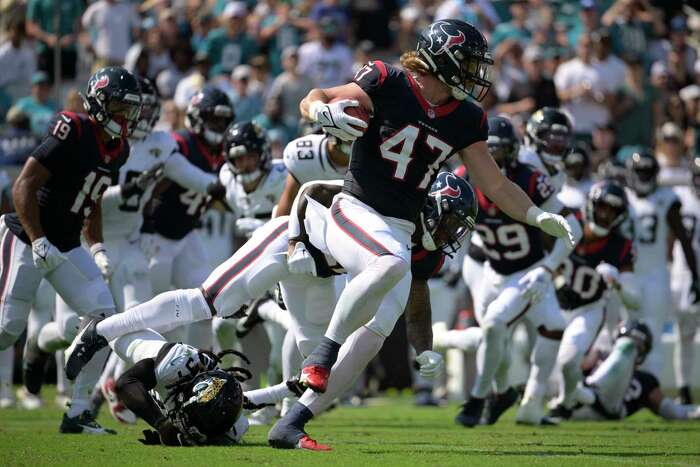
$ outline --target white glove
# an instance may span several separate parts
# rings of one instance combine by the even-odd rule
[[[355,107],[359,106],[359,102],[355,100],[345,99],[330,103],[324,103],[320,101],[312,101],[309,111],[311,118],[322,126],[324,132],[334,136],[344,141],[353,141],[364,133],[353,126],[367,128],[367,123],[360,119],[351,116],[343,111],[347,107]]]
[[[618,269],[612,265],[608,263],[602,262],[596,267],[596,271],[603,279],[606,284],[609,288],[615,288],[619,285],[620,279],[620,273]]]
[[[236,219],[235,226],[237,234],[241,236],[245,236],[246,238],[250,238],[254,231],[260,227],[265,224],[265,221],[259,219],[246,217]]]
[[[535,206],[531,206],[527,212],[526,218],[528,224],[536,226],[546,233],[557,238],[564,238],[569,248],[573,249],[576,243],[574,234],[571,227],[566,219],[560,215],[547,212]]]
[[[434,378],[444,366],[444,360],[441,354],[430,350],[426,350],[416,357],[416,361],[419,365],[419,373],[422,377],[429,378]]]
[[[61,263],[67,259],[65,255],[58,250],[54,245],[50,243],[46,237],[41,237],[36,239],[32,243],[32,250],[33,260],[36,267],[45,271],[49,272],[58,267]]]
[[[289,272],[296,274],[305,274],[315,276],[317,276],[316,265],[314,260],[302,242],[297,242],[294,250],[291,256],[289,256],[287,261]]]
[[[107,279],[114,273],[113,268],[110,260],[102,243],[96,243],[90,247],[90,251],[96,264],[100,270],[101,273],[104,278]]]
[[[545,268],[540,266],[533,269],[526,273],[518,282],[518,284],[524,297],[533,305],[541,301],[547,288],[551,282],[552,277],[550,272]]]

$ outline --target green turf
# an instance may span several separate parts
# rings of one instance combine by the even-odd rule
[[[136,441],[145,425],[126,427],[115,422],[104,412],[98,421],[120,432],[115,436],[62,435],[58,431],[61,412],[52,406],[35,412],[12,409],[0,411],[0,466],[31,465],[98,467],[113,465],[186,465],[190,466],[241,465],[298,467],[340,465],[370,466],[521,465],[657,465],[700,465],[700,422],[664,422],[647,412],[622,422],[568,423],[560,427],[538,428],[516,426],[513,421],[513,411],[509,412],[497,426],[466,429],[456,426],[453,421],[457,406],[445,408],[415,408],[408,397],[380,399],[368,407],[336,409],[308,425],[309,432],[320,441],[331,443],[335,451],[328,453],[274,450],[266,444],[267,427],[252,427],[241,446],[221,448],[168,448],[143,446]]]

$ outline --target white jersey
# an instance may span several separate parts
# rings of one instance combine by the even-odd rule
[[[534,167],[542,173],[546,174],[549,178],[550,183],[556,192],[560,192],[565,183],[566,175],[562,169],[552,173],[539,156],[532,148],[521,146],[518,155],[518,160],[523,163],[527,164]]]
[[[145,139],[131,143],[130,154],[125,164],[120,168],[119,174],[118,185],[109,188],[103,199],[103,234],[106,239],[127,238],[139,232],[143,218],[142,210],[149,197],[154,184],[141,195],[134,195],[128,199],[122,199],[119,186],[130,181],[144,172],[150,170],[159,164],[164,164],[173,153],[177,151],[177,143],[168,132],[157,131],[150,133]]]
[[[691,238],[691,243],[697,259],[700,258],[700,198],[691,187],[685,186],[681,187],[676,187],[674,191],[682,203],[681,212],[683,223]],[[671,273],[673,278],[684,278],[689,280],[691,273],[679,241],[675,243],[673,250],[673,259]]]
[[[573,210],[579,210],[585,207],[587,196],[593,183],[590,179],[586,179],[578,181],[567,179],[561,189],[557,196],[564,206]]]
[[[219,175],[220,181],[226,188],[226,201],[237,218],[252,218],[264,220],[271,219],[273,211],[284,189],[287,173],[284,163],[280,160],[273,160],[268,173],[264,175],[263,179],[252,193],[246,193],[242,184],[237,181],[235,176],[231,170],[229,164],[225,164],[222,168]]]
[[[328,139],[328,135],[324,134],[312,134],[298,138],[288,143],[283,152],[283,161],[288,171],[300,185],[315,180],[331,180],[344,178],[345,174],[347,170],[347,166],[339,167],[335,166],[330,160],[327,148]]]
[[[627,193],[630,204],[630,217],[633,221],[635,242],[637,257],[635,265],[635,273],[644,274],[666,270],[668,258],[667,249],[667,242],[669,234],[669,228],[667,220],[667,215],[671,206],[678,201],[678,197],[672,189],[667,187],[660,187],[646,197],[638,197],[633,191],[628,189]]]

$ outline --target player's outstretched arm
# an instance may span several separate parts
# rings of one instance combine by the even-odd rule
[[[14,184],[12,192],[15,209],[25,230],[31,241],[45,236],[40,222],[39,206],[37,200],[37,192],[50,178],[51,174],[44,166],[33,157],[30,157],[27,161]]]
[[[427,378],[434,378],[445,364],[441,354],[432,351],[432,314],[428,281],[420,279],[413,278],[411,285],[409,297],[405,311],[408,341],[413,347],[417,355],[416,361],[420,375]]]
[[[514,183],[505,177],[489,154],[486,142],[480,141],[473,144],[461,152],[461,158],[467,169],[470,177],[478,188],[502,210],[511,217],[516,220],[536,226],[548,234],[557,237],[563,237],[572,249],[575,243],[575,238],[570,225],[562,216],[544,211],[533,204],[529,197]]]

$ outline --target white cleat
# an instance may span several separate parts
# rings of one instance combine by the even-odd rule
[[[15,406],[16,402],[15,398],[13,397],[9,394],[0,397],[0,409],[7,409],[11,408]]]
[[[43,406],[43,402],[40,397],[31,393],[27,391],[26,387],[22,386],[21,388],[16,391],[16,394],[18,402],[18,406],[26,410],[35,410],[39,409]]]
[[[542,401],[538,399],[529,398],[527,399],[523,399],[516,415],[516,423],[528,425],[540,425],[545,415]]]

